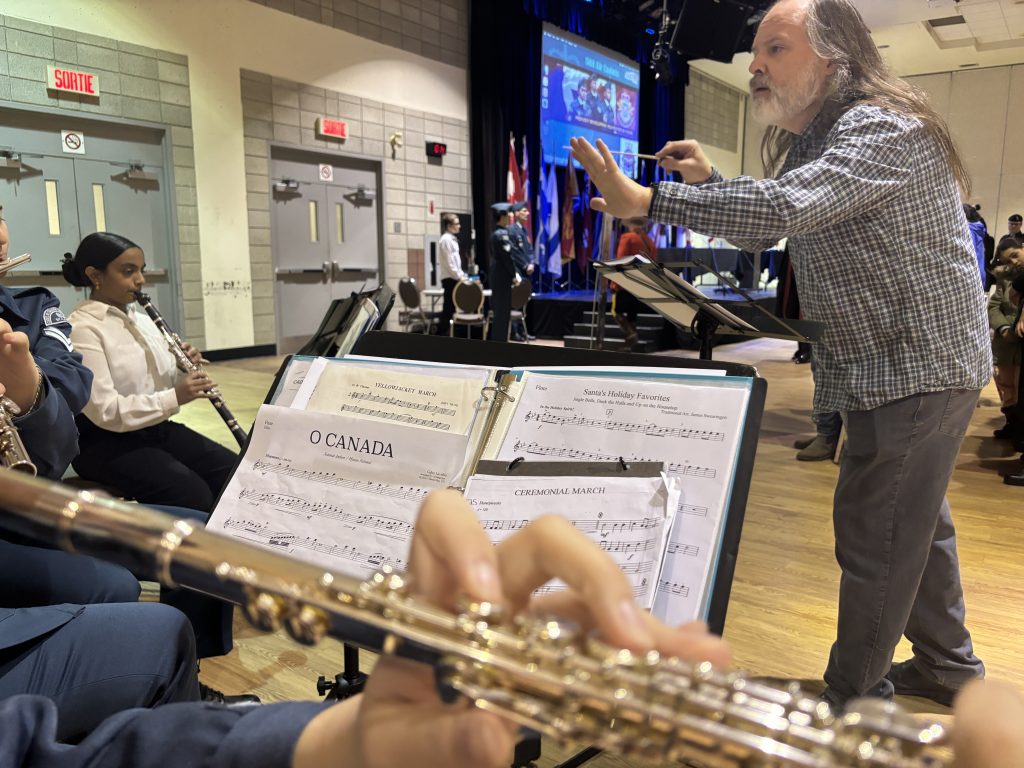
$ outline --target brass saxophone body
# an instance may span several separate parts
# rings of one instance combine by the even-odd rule
[[[38,470],[32,461],[13,421],[14,417],[20,414],[20,410],[14,402],[5,396],[0,396],[0,468],[13,470],[35,476]]]
[[[268,631],[284,627],[300,643],[314,643],[328,633],[362,648],[433,664],[442,691],[463,695],[475,704],[566,743],[589,745],[662,765],[687,764],[722,768],[800,766],[807,768],[918,768],[947,765],[946,733],[939,723],[920,723],[889,701],[854,701],[841,716],[796,686],[775,687],[703,664],[612,648],[555,621],[522,616],[507,621],[491,604],[465,602],[455,614],[412,596],[402,575],[385,571],[361,581],[218,535],[161,513],[13,473],[0,473],[0,507],[10,512],[0,523],[24,534],[51,541],[69,551],[115,558],[172,586],[184,586],[241,604],[251,622]]]

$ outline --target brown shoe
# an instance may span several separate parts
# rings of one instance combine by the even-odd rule
[[[794,441],[793,447],[799,450],[803,450],[809,446],[815,441],[815,437],[808,438],[804,438],[800,439]]]
[[[831,460],[835,453],[837,445],[836,439],[819,434],[804,448],[797,453],[796,458],[800,461],[820,461]]]

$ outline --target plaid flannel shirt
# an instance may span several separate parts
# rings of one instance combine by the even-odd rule
[[[718,173],[701,186],[664,182],[655,187],[650,214],[657,221],[682,225],[729,240],[745,250],[760,252],[787,236],[804,317],[825,324],[824,336],[814,349],[817,367],[814,407],[821,412],[867,410],[910,395],[952,389],[981,389],[992,373],[985,303],[957,184],[941,152],[916,119],[875,106],[856,105],[837,118],[819,114],[795,140],[777,179],[757,180],[746,176],[724,181]]]

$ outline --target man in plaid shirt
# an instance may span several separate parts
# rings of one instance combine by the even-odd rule
[[[670,142],[657,154],[661,165],[680,174],[685,182],[639,187],[620,173],[606,147],[573,138],[574,152],[604,196],[591,204],[622,218],[641,215],[725,237],[745,250],[760,251],[787,235],[805,317],[824,323],[827,330],[815,350],[820,372],[815,393],[816,410],[845,412],[848,436],[834,500],[835,553],[842,570],[837,635],[826,670],[824,699],[840,708],[854,696],[922,695],[948,705],[961,685],[985,674],[967,631],[954,528],[945,494],[967,424],[992,370],[983,298],[958,188],[970,185],[947,129],[922,94],[889,73],[851,0],[781,0],[766,15],[755,36],[750,86],[755,117],[769,126],[762,149],[771,179],[721,178],[695,141]],[[895,647],[904,633],[913,644],[913,658],[893,665]]]

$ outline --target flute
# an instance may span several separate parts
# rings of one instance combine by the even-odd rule
[[[167,342],[169,351],[173,354],[176,360],[177,367],[185,373],[189,373],[201,370],[201,366],[193,362],[188,353],[184,350],[183,343],[180,337],[170,329],[161,315],[155,307],[147,294],[140,292],[136,294],[136,299],[152,320]],[[244,446],[247,435],[228,408],[219,390],[214,387],[204,392],[226,424],[240,446]]]
[[[14,269],[23,264],[31,261],[31,254],[26,253],[19,256],[0,263],[0,276],[3,276],[7,272]]]
[[[268,632],[283,627],[298,641],[310,645],[329,634],[361,648],[433,665],[442,693],[467,697],[472,703],[564,743],[588,745],[665,766],[686,764],[724,768],[799,766],[806,768],[938,768],[950,762],[943,725],[913,718],[892,702],[869,698],[851,702],[841,716],[793,684],[781,688],[696,663],[614,648],[557,621],[524,616],[506,619],[496,605],[464,601],[455,613],[435,606],[412,594],[403,575],[385,570],[362,581],[196,527],[193,522],[14,472],[0,472],[1,526],[74,552],[114,559],[157,578],[166,585],[185,587],[243,605],[248,620]]]

